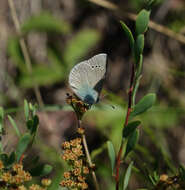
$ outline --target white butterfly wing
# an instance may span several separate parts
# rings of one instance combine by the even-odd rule
[[[88,60],[81,62],[75,66],[73,68],[70,73],[69,78],[69,82],[70,86],[77,96],[79,96],[79,90],[80,90],[87,87],[88,88],[87,91],[91,88],[96,90],[99,94],[102,88],[102,82],[104,78],[106,72],[107,54],[99,54],[95,56]]]
[[[104,79],[106,71],[107,58],[107,54],[99,54],[95,56],[88,60],[87,61],[91,68],[91,70],[89,78],[89,82],[93,88],[103,79]]]

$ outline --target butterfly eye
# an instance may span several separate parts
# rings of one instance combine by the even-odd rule
[[[91,67],[94,68],[94,66]]]

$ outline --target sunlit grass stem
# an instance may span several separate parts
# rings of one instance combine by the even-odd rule
[[[99,190],[100,189],[99,186],[95,172],[93,169],[94,166],[92,162],[88,147],[85,134],[86,133],[82,134],[81,135],[83,144],[85,151],[85,152],[89,166],[90,167],[93,180],[95,187],[96,190]],[[82,127],[81,126],[81,120],[78,120],[78,128]]]
[[[27,69],[30,75],[32,74],[32,66],[31,61],[25,41],[23,37],[20,37],[19,41],[23,55],[23,57],[24,57]],[[21,29],[20,24],[16,11],[15,7],[14,2],[13,0],[8,0],[9,8],[10,6],[10,11],[12,16],[13,22],[15,26],[16,31],[19,36],[21,36]],[[37,84],[34,84],[34,92],[37,100],[40,106],[43,107],[44,105],[44,104],[39,88]]]

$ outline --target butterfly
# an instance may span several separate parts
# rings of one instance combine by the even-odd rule
[[[103,82],[105,77],[107,65],[107,54],[102,53],[97,55],[96,55],[89,59],[79,63],[72,68],[69,75],[69,84],[72,90],[78,98],[79,98],[84,102],[90,105],[90,106],[93,104],[98,102],[100,93],[102,89],[103,85]]]

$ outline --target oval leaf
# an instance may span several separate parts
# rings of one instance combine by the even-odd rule
[[[144,9],[138,14],[138,16],[136,20],[136,32],[139,36],[139,34],[143,34],[147,29],[149,21],[150,13],[150,12]]]
[[[31,135],[29,133],[25,133],[20,139],[17,146],[16,151],[17,161],[19,161],[19,158],[20,160],[22,154],[24,153],[28,146],[31,141]]]
[[[133,165],[133,160],[129,165],[127,169],[125,174],[123,186],[123,190],[126,190],[128,185],[131,174],[132,167]]]
[[[64,34],[70,31],[70,26],[65,22],[60,19],[54,18],[51,14],[44,12],[39,15],[33,16],[26,21],[22,26],[21,29],[23,33],[26,33],[34,30],[35,31],[52,32],[61,33],[59,34]]]
[[[150,93],[146,95],[134,106],[132,113],[131,111],[130,118],[136,117],[134,116],[141,114],[146,111],[150,108],[151,108],[154,103],[156,99],[156,95],[154,93]]]
[[[35,84],[36,82],[39,86],[42,85],[47,85],[52,84],[56,82],[61,81],[61,80],[64,76],[64,70],[63,72],[62,67],[55,66],[53,63],[51,66],[34,65],[32,71],[32,75],[31,75],[28,73],[23,74],[20,80],[20,84],[22,87],[29,88],[33,87]],[[34,83],[33,81],[34,78]]]
[[[127,26],[123,21],[120,21],[123,31],[124,29],[125,34],[127,37],[129,41],[131,49],[133,49],[134,45],[135,41],[134,43],[134,38],[131,31],[130,30]]]
[[[128,125],[124,127],[122,135],[123,138],[126,138],[133,133],[135,129],[139,126],[141,122],[139,121],[135,121],[128,123]]]
[[[136,130],[129,136],[126,148],[125,157],[134,149],[136,144],[137,144],[139,137],[139,132],[140,131]]]
[[[8,46],[7,50],[9,55],[13,61],[14,65],[15,63],[16,65],[21,72],[24,73],[27,71],[25,64],[25,61],[22,55],[21,50],[20,44],[19,42],[19,38],[17,37],[13,37],[9,39],[8,42]]]
[[[29,117],[29,105],[27,101],[28,100],[24,100],[24,110],[26,121],[28,121]]]
[[[8,117],[8,118],[16,133],[19,138],[21,135],[17,125],[14,120],[9,114]]]
[[[108,141],[107,144],[108,150],[108,154],[110,159],[111,165],[112,173],[113,175],[113,172],[115,164],[115,154],[114,147],[111,141]]]
[[[140,59],[140,55],[143,53],[144,45],[144,36],[145,35],[141,34],[137,36],[135,47],[135,51],[136,63],[138,63]]]

